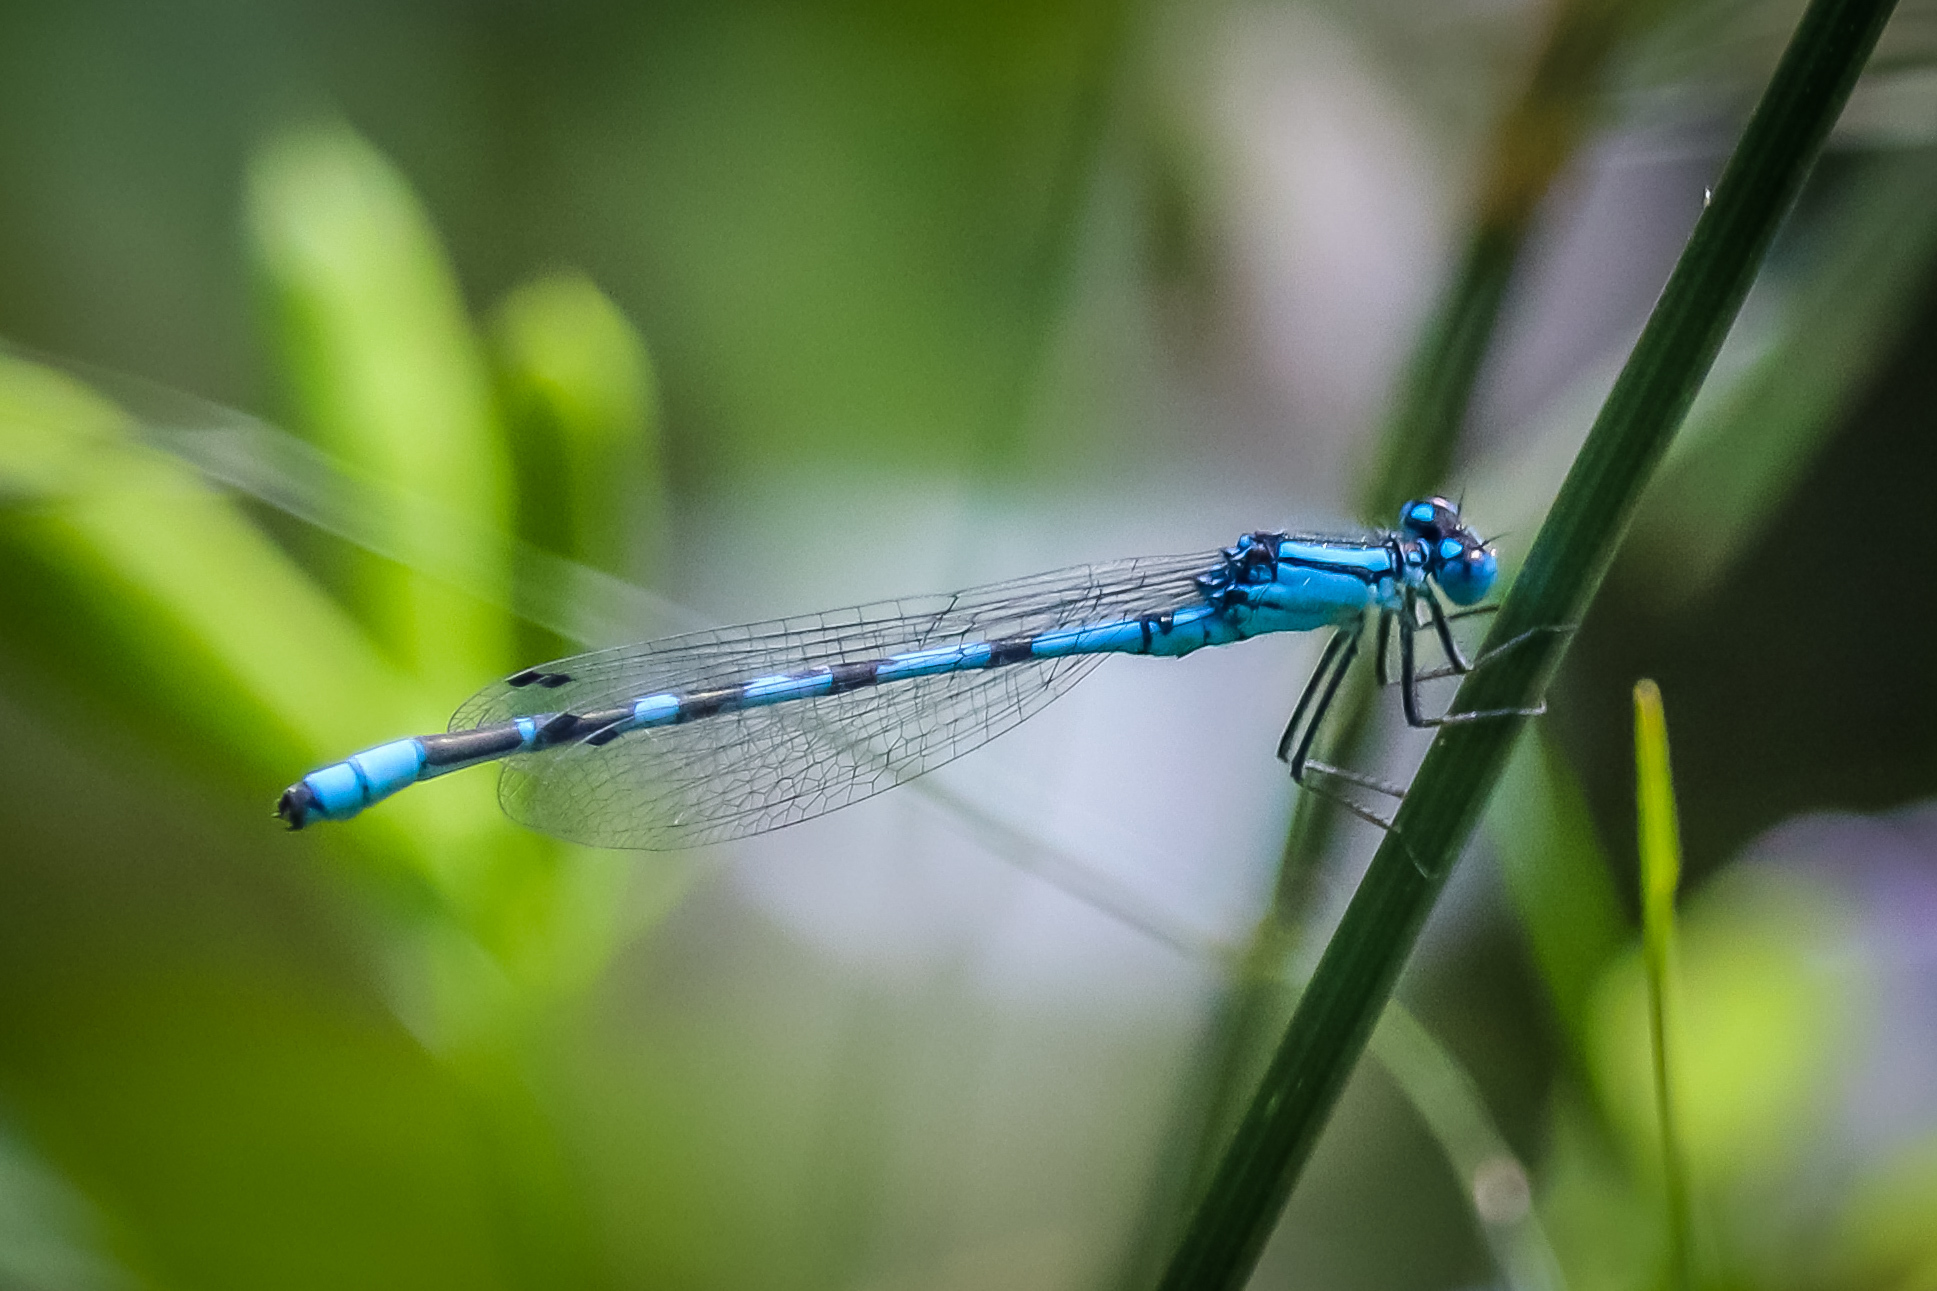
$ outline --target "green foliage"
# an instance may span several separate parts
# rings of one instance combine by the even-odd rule
[[[1450,731],[1309,990],[1310,927],[1328,917],[1330,820],[1303,797],[1271,905],[1244,946],[947,788],[904,790],[947,828],[884,832],[882,874],[910,874],[922,910],[959,903],[921,867],[970,840],[1024,870],[1031,901],[1044,879],[1084,904],[1056,937],[1113,915],[1133,967],[1158,958],[1187,988],[1082,987],[1080,1005],[1000,995],[1014,945],[895,927],[932,965],[858,969],[753,901],[736,931],[719,884],[655,938],[703,866],[577,850],[508,826],[482,773],[416,788],[346,829],[276,833],[267,804],[300,769],[401,732],[435,728],[473,685],[514,665],[685,624],[649,587],[820,607],[817,560],[771,497],[869,534],[862,593],[914,590],[971,545],[1000,565],[1039,511],[1088,556],[1115,538],[1093,518],[1194,513],[1319,456],[1327,426],[1230,427],[1233,313],[1278,245],[1224,246],[1230,139],[1186,126],[1236,91],[1162,84],[1193,59],[1224,68],[1179,32],[1267,49],[1248,15],[1157,14],[1089,4],[950,12],[877,5],[605,14],[596,35],[561,49],[529,14],[338,16],[320,47],[381,49],[420,84],[332,88],[345,113],[292,127],[226,103],[224,18],[205,11],[82,23],[89,59],[49,57],[63,16],[0,20],[7,161],[46,102],[84,105],[6,197],[7,326],[246,400],[250,357],[220,293],[247,269],[279,412],[336,466],[286,492],[221,472],[221,417],[161,417],[130,385],[0,349],[0,1284],[44,1291],[171,1286],[1047,1286],[1150,1283],[1302,990],[1302,1019],[1236,1148],[1251,1172],[1207,1203],[1217,1285],[1247,1269],[1361,1044],[1395,1115],[1341,1119],[1258,1283],[1639,1291],[1671,1259],[1664,1177],[1701,1202],[1703,1271],[1727,1286],[1923,1286],[1936,1275],[1937,1150],[1925,1135],[1852,1159],[1821,1153],[1889,998],[1856,953],[1866,928],[1843,888],[1696,853],[1676,934],[1674,1008],[1649,1027],[1661,901],[1635,944],[1591,759],[1593,660],[1538,731]],[[1628,593],[1650,610],[1712,599],[1753,558],[1913,319],[1933,258],[1928,149],[1845,154],[1716,368],[1644,501],[1640,482],[1722,330],[1854,58],[1846,43],[1799,130],[1733,169],[1523,578],[1503,628],[1576,619],[1632,507]],[[1759,8],[1559,2],[1536,43],[1493,21],[1374,7],[1326,16],[1410,104],[1471,221],[1375,447],[1354,442],[1366,519],[1387,522],[1395,496],[1463,485],[1489,533],[1537,514],[1586,416],[1467,448],[1475,394],[1509,346],[1532,234],[1561,220],[1586,145],[1652,93],[1722,92],[1754,65]],[[1537,995],[1513,995],[1511,936],[1467,923],[1412,1007],[1380,1006],[1465,832],[1482,814]],[[1540,689],[1560,641],[1508,653],[1457,705],[1505,704]],[[1475,160],[1429,74],[1454,65],[1499,124]],[[1661,1052],[1673,1065],[1684,1170],[1662,1173]],[[231,165],[182,164],[187,147],[247,116]],[[219,252],[164,251],[200,203]],[[129,175],[178,173],[176,205],[128,198]],[[1204,261],[1152,285],[1146,239]],[[858,901],[828,864],[805,875],[827,905]],[[892,533],[871,513],[906,491],[919,499]],[[82,215],[55,232],[32,221],[40,202]],[[749,859],[735,883],[756,889],[780,869]],[[938,517],[979,505],[995,517],[977,530]],[[192,76],[149,83],[175,46]],[[1493,45],[1441,46],[1479,21]],[[1191,852],[1191,885],[1226,871]],[[91,172],[98,147],[142,154]],[[1258,794],[1261,838],[1284,803]],[[1161,167],[1190,186],[1152,197]]]
[[[266,804],[262,786],[399,730],[436,728],[452,696],[515,659],[505,545],[476,542],[511,525],[517,508],[499,398],[436,235],[402,177],[363,141],[339,125],[279,137],[252,172],[249,226],[305,426],[339,460],[415,505],[388,508],[382,549],[431,553],[471,572],[468,588],[353,548],[320,552],[339,585],[323,587],[233,501],[209,491],[186,465],[142,440],[136,419],[73,376],[20,357],[0,356],[0,479],[37,505],[5,514],[7,550],[73,623],[72,639],[44,644],[122,681],[113,698],[223,762],[225,774]],[[232,984],[189,965],[183,982],[148,981],[95,1026],[112,1034],[145,1015],[180,1026],[207,1007],[228,1021],[209,1035],[114,1039],[196,1064],[148,1078],[145,1102],[105,1088],[91,1105],[102,1137],[75,1146],[125,1222],[170,1240],[132,1258],[167,1275],[289,1285],[502,1285],[497,1247],[538,1271],[589,1270],[584,1215],[516,1054],[533,1041],[530,1020],[598,975],[629,919],[651,918],[680,886],[680,866],[664,867],[657,891],[628,903],[623,861],[512,828],[495,809],[489,779],[456,777],[358,829],[318,838],[310,854],[381,876],[396,897],[391,1002],[442,1061],[389,1023],[262,988],[217,1005]],[[583,280],[559,278],[516,292],[505,309],[503,364],[518,422],[569,463],[579,509],[561,543],[570,554],[617,560],[635,498],[616,469],[652,462],[650,365],[626,321]],[[164,1182],[208,1152],[246,1145],[283,1162],[294,1193],[262,1196],[239,1177],[233,1202],[257,1217],[248,1242],[175,1209],[188,1204],[213,1221],[225,1204]],[[396,1174],[371,1190],[341,1163],[379,1156]],[[112,1068],[106,1054],[77,1049],[63,1072]],[[390,1222],[399,1196],[429,1199],[403,1227]],[[505,1233],[486,1214],[507,1207],[527,1220]],[[278,1055],[290,1070],[254,1069],[261,1052]],[[171,1167],[152,1179],[126,1174],[160,1161]],[[43,1033],[35,1042],[56,1063],[60,1042]],[[489,1161],[479,1191],[478,1130]],[[99,1157],[117,1137],[128,1150]]]
[[[401,175],[346,127],[332,127],[286,135],[261,155],[251,177],[248,211],[251,240],[290,365],[301,426],[335,458],[493,527],[508,528],[513,506],[509,457],[497,424],[485,362],[438,239]],[[405,569],[365,567],[353,574],[345,595],[378,642],[412,672],[457,691],[471,679],[503,672],[513,661],[501,614]],[[434,525],[435,513],[413,522]]]
[[[1838,200],[1833,241],[1810,249],[1809,261],[1794,284],[1774,335],[1763,337],[1743,368],[1712,385],[1691,411],[1689,423],[1636,520],[1634,562],[1653,571],[1651,593],[1665,602],[1686,601],[1714,583],[1768,535],[1767,523],[1804,475],[1849,402],[1883,360],[1937,254],[1937,233],[1926,216],[1937,193],[1937,170],[1925,154],[1867,157]]]
[[[1583,1061],[1589,1039],[1591,1001],[1601,975],[1625,941],[1624,920],[1608,866],[1578,780],[1546,735],[1537,727],[1522,738],[1488,812],[1486,834],[1499,853],[1510,899],[1531,946],[1534,962],[1577,1061]]]
[[[493,349],[505,414],[511,427],[522,505],[519,532],[530,541],[563,557],[622,574],[637,560],[650,575],[660,565],[663,540],[651,541],[642,555],[626,511],[645,512],[648,524],[662,525],[668,503],[657,426],[658,383],[636,331],[610,300],[585,276],[560,274],[528,283],[511,293],[495,311]]]

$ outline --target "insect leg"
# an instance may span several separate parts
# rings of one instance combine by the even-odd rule
[[[1376,679],[1378,686],[1382,688],[1390,686],[1393,680],[1389,674],[1389,654],[1392,628],[1395,612],[1390,609],[1381,609],[1376,641]]]
[[[1465,658],[1451,632],[1448,617],[1437,596],[1429,588],[1422,593],[1431,617],[1432,625],[1437,635],[1443,651],[1453,672],[1461,674],[1470,671],[1471,666]]]
[[[1400,786],[1323,763],[1309,757],[1313,742],[1355,657],[1364,628],[1363,620],[1347,628],[1339,629],[1308,684],[1280,746],[1280,756],[1289,763],[1293,782],[1333,801],[1360,818],[1389,831],[1392,821],[1366,808],[1331,787],[1327,782],[1338,781],[1400,799],[1405,793]]]
[[[1508,717],[1534,717],[1544,714],[1546,707],[1544,700],[1534,707],[1479,710],[1443,714],[1437,718],[1416,720],[1416,712],[1408,712],[1408,721],[1415,726],[1432,727]],[[1555,625],[1526,630],[1480,656],[1470,665],[1469,670],[1485,666],[1508,651],[1518,647],[1537,636],[1549,633],[1572,633],[1575,629],[1573,625]]]
[[[1340,653],[1346,648],[1348,631],[1340,628],[1329,640],[1298,701],[1277,747],[1277,756],[1281,761],[1294,762],[1290,754],[1295,739],[1314,700],[1322,688]],[[1299,773],[1294,769],[1294,780]],[[1330,693],[1327,689],[1327,704]],[[1356,629],[1351,634],[1356,637]]]

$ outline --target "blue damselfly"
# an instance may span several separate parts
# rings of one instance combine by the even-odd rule
[[[1496,556],[1447,499],[1431,497],[1402,507],[1398,528],[1350,537],[1257,531],[1214,553],[1136,559],[1047,573],[935,597],[907,599],[689,634],[584,654],[526,669],[483,689],[458,709],[447,732],[390,741],[308,774],[282,794],[276,813],[292,828],[351,817],[410,784],[474,765],[502,761],[500,801],[514,820],[565,839],[594,845],[661,850],[727,840],[798,823],[905,782],[983,744],[1035,713],[1111,653],[1172,657],[1269,633],[1333,629],[1333,635],[1293,711],[1277,750],[1299,785],[1330,793],[1356,814],[1384,826],[1390,821],[1324,784],[1331,780],[1397,798],[1401,788],[1315,761],[1312,744],[1370,628],[1380,683],[1386,683],[1395,629],[1403,713],[1414,728],[1538,711],[1466,712],[1428,718],[1421,710],[1420,681],[1468,671],[1440,597],[1475,614],[1497,578]],[[1419,670],[1415,638],[1430,630],[1446,657],[1445,669]]]

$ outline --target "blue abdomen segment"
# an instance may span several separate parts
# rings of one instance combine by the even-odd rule
[[[528,717],[476,730],[398,739],[369,749],[311,773],[282,794],[276,813],[296,830],[315,820],[346,820],[413,783],[533,747],[540,739],[541,719]]]
[[[872,683],[878,684],[990,667],[995,658],[996,647],[990,642],[973,642],[963,644],[909,652],[889,656],[871,665],[873,669]]]
[[[314,819],[343,820],[354,816],[369,806],[418,780],[426,767],[426,750],[421,738],[406,738],[379,745],[309,774],[284,794],[277,811],[293,828],[300,828]]]
[[[1052,631],[1033,638],[1021,658],[1041,660],[1088,654],[1117,653],[1178,657],[1201,648],[1234,642],[1245,635],[1232,611],[1217,609],[1207,604],[1174,612]]]
[[[1134,619],[1103,624],[1082,626],[1045,633],[1031,640],[1029,657],[1039,659],[1057,658],[1091,653],[1141,653],[1154,631],[1148,620]]]

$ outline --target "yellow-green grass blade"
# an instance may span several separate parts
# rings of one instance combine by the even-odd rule
[[[1648,986],[1654,1093],[1660,1132],[1669,1243],[1669,1286],[1685,1289],[1694,1285],[1690,1189],[1678,1130],[1670,1017],[1674,977],[1675,902],[1682,865],[1676,802],[1671,778],[1667,726],[1660,690],[1651,680],[1643,680],[1634,686],[1637,831],[1642,895],[1644,962]]]

